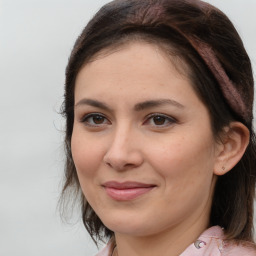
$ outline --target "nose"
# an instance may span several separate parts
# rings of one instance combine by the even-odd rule
[[[139,167],[143,162],[143,156],[140,143],[138,143],[138,135],[136,136],[135,132],[132,132],[131,129],[121,129],[121,128],[113,132],[111,139],[110,145],[105,154],[103,159],[106,164],[117,171],[123,171]]]

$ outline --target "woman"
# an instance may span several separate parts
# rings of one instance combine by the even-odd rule
[[[109,240],[108,245],[98,255],[124,256],[129,255],[180,255],[184,256],[217,255],[256,255],[253,240],[253,204],[255,185],[255,142],[252,127],[253,79],[250,61],[240,38],[232,24],[224,14],[213,6],[198,0],[116,0],[103,7],[88,24],[76,42],[66,70],[66,84],[63,111],[66,118],[66,181],[63,191],[63,196],[73,188],[81,197],[82,215],[85,226],[94,241],[101,239]]]

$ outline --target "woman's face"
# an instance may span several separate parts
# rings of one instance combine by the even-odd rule
[[[75,110],[74,126],[71,145],[73,158],[84,195],[96,213],[107,227],[117,233],[142,236],[155,234],[182,226],[185,230],[191,225],[208,225],[212,194],[215,181],[214,170],[217,166],[217,153],[218,145],[215,141],[211,129],[209,113],[194,91],[189,80],[180,74],[167,57],[155,46],[144,43],[131,43],[123,48],[97,59],[83,67],[77,76],[75,88]]]

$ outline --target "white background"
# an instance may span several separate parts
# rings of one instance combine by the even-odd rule
[[[0,256],[39,256],[43,255],[64,256],[93,256],[97,251],[80,222],[75,225],[63,224],[60,219],[57,206],[63,169],[63,121],[58,113],[63,97],[64,75],[65,67],[74,42],[80,32],[91,17],[107,1],[103,0],[0,0],[0,136]],[[256,66],[256,0],[208,0],[223,10],[232,20],[240,33],[253,63],[254,71]]]

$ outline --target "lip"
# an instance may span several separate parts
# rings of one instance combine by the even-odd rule
[[[124,182],[108,181],[110,182],[107,182],[102,185],[104,188],[108,196],[109,196],[113,199],[119,201],[126,201],[133,200],[149,192],[154,188],[157,186],[154,184],[149,184],[137,182],[130,181]]]

